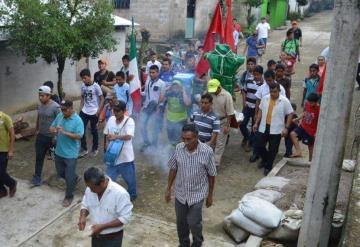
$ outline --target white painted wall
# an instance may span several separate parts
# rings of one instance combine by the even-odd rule
[[[12,112],[25,108],[37,103],[37,89],[41,86],[44,81],[51,80],[55,83],[57,80],[57,64],[48,65],[45,61],[41,59],[35,64],[26,64],[24,57],[18,56],[2,46],[0,46],[0,60],[0,110]],[[104,58],[108,60],[109,64],[109,69],[115,72],[119,70],[121,66],[121,58],[125,52],[125,46],[126,34],[124,30],[114,32],[114,38],[117,40],[116,51],[109,53],[107,52],[97,58],[89,59],[89,68],[93,74],[98,70],[97,65],[98,58]],[[81,68],[77,68],[78,63],[73,61],[67,60],[63,76],[63,83],[64,91],[67,96],[76,96],[80,95],[80,90],[81,82],[76,82],[77,74]]]

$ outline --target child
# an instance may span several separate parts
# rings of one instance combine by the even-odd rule
[[[84,125],[84,130],[86,130],[88,122],[90,122],[91,132],[93,139],[91,154],[95,157],[98,152],[98,131],[97,129],[98,119],[103,107],[104,103],[104,97],[101,89],[99,85],[92,80],[90,70],[88,69],[83,69],[80,73],[80,77],[82,78],[83,84],[81,88],[80,115]],[[85,132],[81,140],[81,151],[78,157],[82,157],[88,154],[86,138],[86,134]]]
[[[108,119],[112,116],[114,116],[113,107],[114,103],[118,102],[117,101],[115,95],[112,93],[108,93],[105,99],[109,101],[108,102],[107,105],[106,103],[100,115],[99,119],[98,126],[104,122],[107,123]],[[104,154],[106,151],[106,135],[104,135]]]
[[[292,107],[294,112],[292,116],[293,119],[291,124],[288,129],[288,133],[290,133],[298,127],[298,121],[297,119],[298,117],[296,113],[297,106],[295,103],[291,103]],[[292,149],[293,145],[292,141],[290,137],[290,135],[289,134],[286,138],[285,136],[285,142],[286,152],[284,156],[286,158],[290,158],[292,154]]]
[[[275,80],[284,87],[284,88],[286,92],[286,96],[290,101],[291,91],[291,82],[285,75],[285,66],[282,64],[277,64],[275,70]]]
[[[127,111],[130,117],[132,115],[133,105],[132,99],[130,93],[130,87],[128,83],[126,83],[126,74],[122,71],[118,71],[116,74],[116,83],[114,87],[114,90],[116,98],[119,101],[121,101],[125,102]]]
[[[316,64],[311,64],[309,68],[309,77],[307,78],[305,78],[303,86],[304,87],[303,94],[302,103],[302,107],[304,107],[305,99],[307,99],[311,93],[316,93],[318,89],[320,80],[320,76],[318,74],[319,70],[319,66]]]
[[[312,159],[313,149],[317,127],[320,110],[320,107],[318,103],[319,97],[316,93],[311,93],[308,98],[305,106],[304,111],[297,120],[302,119],[299,127],[290,133],[290,136],[296,150],[296,151],[291,157],[295,158],[296,157],[302,157],[301,149],[299,143],[300,139],[306,145],[308,145],[309,155],[309,161],[313,160]]]
[[[276,66],[276,62],[275,61],[271,59],[271,61],[270,59],[267,63],[267,70],[270,70],[275,72]]]

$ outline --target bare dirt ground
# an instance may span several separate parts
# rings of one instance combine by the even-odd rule
[[[135,215],[134,220],[126,230],[124,246],[175,246],[177,239],[174,222],[175,218],[173,202],[169,204],[164,204],[163,195],[167,180],[166,155],[166,145],[150,153],[141,154],[138,150],[140,145],[137,139],[135,143],[138,187],[138,198],[135,203],[134,210]],[[223,218],[235,208],[243,195],[252,190],[257,181],[263,177],[262,172],[256,168],[256,164],[250,164],[248,161],[250,154],[243,151],[240,147],[241,137],[239,133],[234,132],[231,136],[222,161],[216,181],[214,204],[210,209],[204,209],[203,219],[205,238],[207,239],[206,246],[232,246],[232,242],[224,233],[221,225]],[[57,187],[61,187],[54,177],[55,171],[53,161],[47,160],[44,169],[44,178],[49,185],[45,185],[38,188],[29,189],[26,181],[20,186],[18,195],[12,199],[1,199],[0,206],[6,205],[6,214],[0,214],[0,222],[9,222],[6,230],[0,229],[0,246],[15,246],[35,232],[61,212],[62,208],[58,205],[64,193]],[[307,67],[316,60],[317,55],[327,46],[329,41],[332,12],[324,12],[307,19],[300,23],[304,37],[304,44],[302,50],[302,62],[297,65],[297,73],[294,77],[292,89],[292,98],[300,107],[300,99],[302,91],[302,79],[306,76]],[[75,207],[43,230],[24,243],[22,246],[89,246],[89,238],[76,230],[76,226],[79,208]],[[34,170],[34,138],[27,141],[16,142],[16,155],[9,165],[10,174],[25,181],[30,180]],[[280,43],[285,37],[285,30],[274,30],[271,34],[266,53],[263,59],[264,63],[271,58],[277,60],[280,49]],[[86,168],[93,166],[103,167],[102,162],[102,152],[96,158],[88,157],[79,160],[77,170],[80,176]],[[76,194],[80,198],[85,188],[83,181],[78,187]],[[277,159],[281,158],[284,153],[283,143]],[[239,111],[241,106],[236,104]],[[167,136],[163,136],[163,142]]]

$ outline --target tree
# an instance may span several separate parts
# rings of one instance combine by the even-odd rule
[[[248,7],[247,10],[247,20],[248,28],[251,27],[256,19],[254,15],[251,14],[252,10],[253,7],[257,8],[258,7],[262,4],[262,1],[260,0],[247,0],[246,3]]]
[[[111,35],[114,30],[112,15],[113,7],[110,1],[78,0],[7,0],[4,7],[0,8],[0,20],[5,24],[4,27],[9,38],[10,46],[16,52],[25,56],[27,63],[36,63],[39,58],[43,59],[48,63],[57,63],[58,67],[57,69],[58,79],[57,89],[60,97],[64,96],[62,84],[62,76],[67,58],[76,61],[84,57],[96,57],[105,50],[114,50],[116,42]]]

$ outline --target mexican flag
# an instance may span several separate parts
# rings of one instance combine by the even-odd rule
[[[134,26],[134,20],[132,17],[132,30],[130,38],[130,54],[129,75],[133,75],[134,77],[131,81],[129,87],[130,85],[130,93],[133,103],[133,113],[139,113],[141,109],[141,96],[140,92],[141,88],[141,83],[140,83],[138,67],[137,60],[137,55],[136,42]]]

